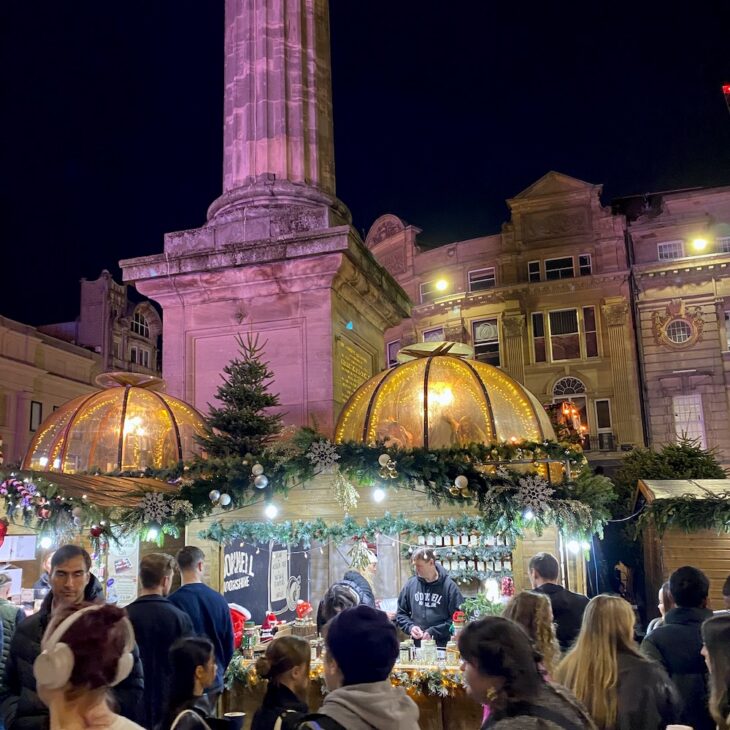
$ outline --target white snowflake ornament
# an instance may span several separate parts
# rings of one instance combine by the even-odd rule
[[[521,506],[531,509],[535,513],[542,513],[547,509],[549,501],[555,490],[551,488],[546,479],[539,475],[535,474],[519,478],[516,499]]]
[[[146,492],[143,497],[140,506],[143,512],[143,519],[145,523],[154,522],[161,523],[171,514],[171,506],[166,502],[163,494],[158,492]]]
[[[323,472],[331,471],[336,466],[340,456],[337,452],[335,445],[328,440],[322,440],[312,443],[309,450],[306,455],[312,464],[318,471]]]

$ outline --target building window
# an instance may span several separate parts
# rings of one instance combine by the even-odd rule
[[[579,268],[579,276],[587,276],[592,274],[592,258],[590,254],[583,254],[578,256]]]
[[[610,402],[608,399],[600,399],[595,401],[596,419],[597,433],[610,432],[612,428]]]
[[[584,383],[579,379],[574,377],[568,376],[560,379],[553,385],[553,396],[559,397],[580,394],[584,394],[586,390]]]
[[[533,339],[535,358],[535,363],[546,362],[546,347],[544,325],[544,314],[539,312],[532,314]]]
[[[716,239],[717,248],[718,252],[725,253],[730,253],[730,235],[725,237],[721,237]]]
[[[692,328],[690,324],[683,319],[675,319],[667,325],[665,332],[668,340],[675,344],[683,344],[689,340],[692,336]]]
[[[573,257],[566,257],[555,259],[545,259],[545,276],[546,280],[554,280],[574,277],[574,270]]]
[[[129,361],[135,365],[138,361],[138,349],[135,345],[130,348],[130,352]]]
[[[37,401],[30,401],[30,416],[29,431],[36,431],[39,427],[42,421],[42,403]]]
[[[701,394],[692,394],[690,395],[678,395],[673,397],[673,406],[675,425],[675,431],[677,439],[688,439],[695,442],[702,448],[706,449],[706,437]]]
[[[496,367],[500,366],[499,343],[499,331],[497,318],[474,321],[472,324],[472,339],[475,352],[475,356],[478,361],[492,365]]]
[[[150,331],[148,323],[145,317],[138,311],[134,313],[131,325],[131,331],[146,338],[150,338]]]
[[[443,327],[439,327],[428,330],[423,331],[423,342],[434,342],[443,341],[444,337],[444,331]]]
[[[146,368],[149,368],[150,358],[150,352],[144,349],[140,349],[138,354],[139,356],[139,364]]]
[[[577,309],[551,311],[548,318],[550,331],[551,361],[577,359],[581,358],[580,338],[579,334]]]
[[[495,287],[496,284],[495,267],[485,268],[486,269],[473,270],[468,272],[468,288],[469,292],[475,292]]]
[[[675,240],[664,242],[657,244],[658,260],[669,260],[681,258],[684,256],[684,246],[682,240]]]
[[[595,310],[593,306],[583,307],[583,320],[585,337],[586,357],[598,357],[598,343]]]
[[[725,351],[730,351],[730,311],[724,312],[725,332]]]
[[[387,367],[389,368],[397,365],[397,355],[400,348],[400,340],[396,340],[387,343],[386,348],[386,355]]]
[[[560,418],[565,424],[579,433],[586,433],[586,389],[584,383],[577,378],[569,376],[560,379],[553,385],[553,403],[569,403],[571,406],[563,406]]]
[[[437,285],[440,282],[443,288],[443,280],[436,279],[426,282],[424,282],[419,285],[420,293],[420,302],[423,304],[431,302],[440,297],[445,296],[448,292],[443,289],[439,289]]]
[[[540,275],[540,261],[529,261],[528,264],[528,282],[539,282],[541,278]]]

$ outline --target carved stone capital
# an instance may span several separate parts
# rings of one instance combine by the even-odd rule
[[[622,326],[626,324],[628,312],[628,302],[624,300],[622,301],[605,304],[601,307],[606,323],[610,326]]]
[[[524,332],[525,324],[525,316],[521,314],[502,317],[502,321],[505,337],[517,337],[521,338]]]

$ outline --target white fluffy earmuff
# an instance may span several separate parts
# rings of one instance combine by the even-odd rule
[[[59,689],[65,686],[69,681],[73,672],[75,659],[73,652],[69,646],[60,640],[73,623],[84,614],[101,608],[103,606],[90,606],[75,612],[62,621],[49,637],[44,639],[42,652],[35,660],[33,668],[36,681],[39,686],[49,689]],[[134,658],[132,653],[135,643],[133,627],[126,617],[122,620],[125,630],[125,641],[124,652],[118,661],[116,675],[110,686],[115,686],[121,682],[131,673],[134,663]]]

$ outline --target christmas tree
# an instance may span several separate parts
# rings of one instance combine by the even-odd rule
[[[265,345],[259,345],[259,339],[248,334],[245,340],[238,335],[236,339],[241,354],[224,367],[223,382],[217,389],[216,396],[221,406],[208,405],[210,414],[206,420],[207,433],[198,440],[210,457],[242,456],[259,453],[269,439],[282,429],[281,414],[266,411],[279,405],[279,396],[268,391],[273,378],[267,362],[262,361],[261,356]]]

